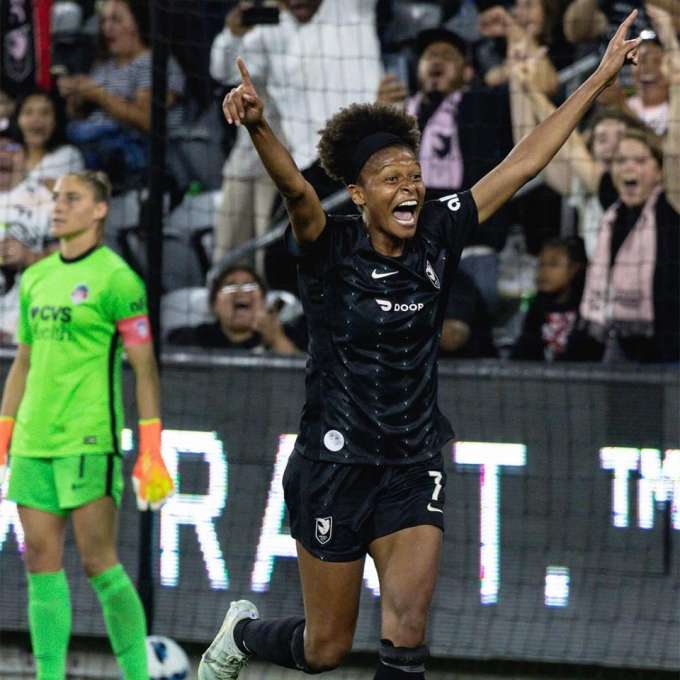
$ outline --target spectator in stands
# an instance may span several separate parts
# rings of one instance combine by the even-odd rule
[[[619,196],[602,217],[595,253],[588,271],[585,290],[580,310],[583,331],[600,344],[604,362],[626,361],[649,362],[676,361],[680,359],[680,208],[680,164],[677,159],[680,146],[680,48],[675,61],[674,83],[671,87],[671,121],[663,155],[654,137],[636,130],[626,130],[618,145],[612,167],[612,180]]]
[[[419,155],[424,181],[428,189],[428,199],[439,198],[477,181],[499,163],[512,147],[511,123],[507,93],[499,88],[467,87],[465,82],[471,78],[466,62],[467,44],[453,32],[441,28],[424,30],[417,36],[416,49],[418,57],[418,92],[406,100],[405,110],[417,118],[422,137]],[[498,299],[497,286],[497,252],[502,249],[507,231],[507,212],[501,210],[477,230],[473,240],[463,252],[461,268],[471,276],[481,292],[491,314],[495,314]]]
[[[89,75],[82,74],[68,75],[58,78],[58,89],[66,99],[68,115],[73,119],[68,128],[69,140],[81,148],[87,168],[105,170],[118,190],[132,186],[147,166],[147,144],[151,126],[151,90],[152,72],[151,53],[148,42],[149,6],[147,0],[104,0],[100,9],[100,35],[104,56],[97,62]],[[184,77],[175,59],[170,57],[168,65],[168,128],[178,126],[182,120],[182,108],[180,102],[184,88]]]
[[[594,41],[604,45],[622,19],[629,14],[632,9],[637,8],[639,13],[632,30],[636,35],[649,26],[649,21],[645,10],[653,6],[670,13],[676,32],[680,30],[680,4],[675,0],[611,0],[571,0],[565,11],[563,19],[563,27],[565,36],[571,43],[586,43]]]
[[[230,250],[253,238],[260,237],[269,230],[272,221],[271,212],[276,194],[276,189],[254,150],[245,130],[237,130],[234,144],[224,165],[221,204],[215,216],[213,262],[216,266]],[[225,54],[223,42],[219,37],[213,42],[210,58],[210,71],[212,78],[224,85],[228,85],[229,70],[224,60]],[[243,9],[239,3],[226,15],[225,28],[236,38],[246,34],[252,27],[244,26],[242,22]],[[272,103],[267,102],[273,113],[271,123],[280,135],[280,120]],[[263,257],[258,254],[254,259],[257,271],[262,275],[264,267]]]
[[[568,351],[570,335],[575,328],[584,287],[587,263],[584,244],[581,238],[556,238],[545,243],[540,253],[536,275],[536,293],[525,316],[521,333],[510,353],[512,359],[551,361],[566,359],[588,360],[596,358],[583,352],[578,357],[575,351]]]
[[[663,136],[668,126],[669,101],[668,80],[665,70],[666,52],[670,49],[676,37],[671,16],[657,7],[648,6],[647,15],[656,31],[643,31],[643,41],[641,45],[638,64],[632,68],[632,76],[633,93],[626,93],[619,83],[611,86],[600,98],[600,103],[618,107],[639,120],[653,130],[656,135]]]
[[[480,14],[480,33],[487,38],[475,46],[475,64],[481,77],[488,86],[496,86],[508,83],[509,69],[507,54],[513,44],[520,42],[526,43],[527,52],[537,60],[536,73],[536,80],[541,91],[549,95],[554,95],[558,87],[558,76],[547,48],[556,43],[556,30],[560,15],[560,7],[559,0],[516,0],[510,11],[499,4],[488,9]],[[555,50],[554,55],[560,65],[565,65],[564,45]]]
[[[14,100],[7,93],[0,89],[0,133],[5,131],[9,128],[11,119],[15,108]]]
[[[575,131],[545,170],[545,180],[549,186],[563,196],[569,197],[578,214],[578,232],[584,240],[588,257],[592,257],[597,239],[598,226],[604,212],[598,193],[604,176],[608,175],[613,157],[621,135],[629,128],[642,127],[637,119],[615,108],[605,108],[596,112],[591,118],[584,134]],[[534,75],[535,61],[529,58],[521,46],[511,52],[511,107],[514,139],[516,144],[526,134],[555,110],[555,105],[535,86]]]
[[[454,273],[449,292],[449,296],[440,341],[440,358],[464,358],[469,359],[494,357],[498,354],[494,345],[492,335],[492,321],[485,302],[472,278],[460,269]]]
[[[279,321],[277,309],[267,309],[265,303],[266,288],[262,279],[252,268],[237,266],[225,269],[213,280],[209,295],[209,303],[216,320],[199,326],[178,328],[170,332],[168,339],[169,344],[206,348],[225,349],[266,350],[280,354],[295,354],[301,350],[288,334],[295,335],[297,328],[287,328]]]
[[[0,344],[14,344],[19,311],[19,278],[22,271],[46,254],[50,228],[52,200],[50,190],[26,175],[26,152],[21,142],[7,136],[0,136],[0,230]]]
[[[625,105],[644,123],[660,136],[666,132],[668,124],[668,113],[669,105],[668,82],[662,71],[662,64],[665,50],[655,38],[643,42],[640,47],[639,65],[633,69],[635,88],[635,94],[625,99]]]
[[[297,165],[322,198],[342,188],[339,184],[330,180],[318,163],[316,147],[321,129],[328,118],[339,109],[352,103],[374,101],[381,79],[382,69],[375,17],[375,0],[282,0],[279,24],[247,26],[242,17],[241,3],[227,15],[225,27],[212,44],[211,74],[222,83],[240,83],[240,76],[235,67],[236,56],[241,55],[248,64],[252,78],[260,92],[265,91],[280,115],[283,137]],[[274,245],[267,258],[267,273],[270,284],[295,291],[296,281],[293,264],[286,258],[282,243]],[[237,229],[232,219],[216,224],[217,229]]]
[[[64,174],[81,171],[84,167],[82,155],[77,148],[66,143],[64,113],[60,102],[52,95],[37,89],[26,94],[17,101],[14,126],[27,151],[26,166],[30,178],[42,182],[51,190],[57,178]]]

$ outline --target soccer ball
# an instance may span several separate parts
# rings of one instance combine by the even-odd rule
[[[156,635],[151,635],[146,638],[148,665],[150,680],[184,680],[189,678],[190,674],[189,662],[186,654],[180,646],[173,640],[167,637]]]

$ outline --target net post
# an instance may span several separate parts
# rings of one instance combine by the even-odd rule
[[[172,0],[156,0],[150,4],[151,19],[152,83],[151,125],[148,187],[149,191],[148,204],[143,226],[146,244],[146,282],[150,322],[153,332],[154,352],[160,368],[160,301],[162,290],[163,244],[163,207],[164,173],[166,150],[166,118],[168,47],[168,17]],[[149,510],[140,514],[138,588],[146,615],[148,631],[152,633],[154,618],[154,586],[153,569],[155,514]]]

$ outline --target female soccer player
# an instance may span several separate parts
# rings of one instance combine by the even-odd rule
[[[103,173],[86,172],[62,176],[55,185],[52,234],[59,239],[59,251],[29,268],[22,277],[20,295],[19,347],[5,385],[0,412],[0,474],[4,469],[11,438],[11,473],[8,497],[16,502],[25,537],[24,558],[28,574],[29,622],[38,680],[63,680],[71,619],[68,584],[62,567],[65,527],[70,515],[82,563],[100,602],[113,650],[126,680],[147,680],[145,615],[136,590],[118,560],[115,544],[117,510],[122,494],[120,435],[123,424],[121,357],[123,344],[135,374],[139,424],[139,454],[132,476],[140,508],[158,508],[174,489],[160,453],[161,433],[158,374],[152,346],[144,284],[118,256],[101,244],[110,195],[110,184]]]
[[[376,680],[423,680],[427,649],[424,645],[428,610],[435,585],[442,538],[445,475],[439,450],[454,434],[437,407],[437,348],[448,285],[468,235],[546,165],[596,98],[615,77],[628,55],[633,59],[640,40],[625,40],[635,12],[617,30],[596,72],[563,105],[515,147],[507,158],[471,189],[427,204],[417,158],[418,129],[413,118],[382,105],[355,105],[341,111],[328,122],[319,141],[320,160],[329,174],[343,181],[361,215],[334,217],[325,214],[315,193],[264,120],[261,102],[241,59],[242,84],[227,95],[223,107],[227,122],[246,126],[263,163],[285,199],[292,226],[287,235],[289,249],[298,258],[300,289],[310,334],[306,400],[298,439],[283,481],[292,534],[297,543],[305,617],[261,621],[253,604],[244,600],[232,603],[219,633],[202,658],[199,680],[236,678],[250,655],[309,673],[335,668],[351,647],[356,623],[365,554],[372,555],[381,581],[382,631]]]

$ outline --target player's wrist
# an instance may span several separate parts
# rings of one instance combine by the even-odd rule
[[[11,416],[0,416],[0,460],[7,457],[15,423],[15,418]]]
[[[138,420],[139,450],[139,455],[148,454],[160,454],[161,442],[162,422],[159,416],[155,418],[141,419]]]

